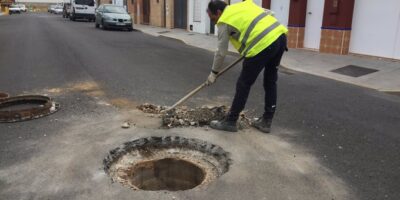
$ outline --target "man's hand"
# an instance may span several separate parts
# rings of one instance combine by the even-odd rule
[[[215,82],[217,77],[217,73],[211,72],[208,77],[206,81],[206,85],[209,86]]]

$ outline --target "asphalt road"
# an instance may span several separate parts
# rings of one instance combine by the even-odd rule
[[[174,40],[149,36],[140,32],[110,31],[95,29],[94,24],[87,22],[72,22],[59,16],[46,14],[24,14],[0,17],[0,91],[16,95],[29,93],[42,94],[49,94],[61,103],[62,110],[52,116],[37,120],[11,124],[0,124],[0,199],[56,199],[61,196],[67,199],[81,198],[76,193],[60,192],[54,192],[52,196],[42,196],[31,190],[28,194],[24,189],[23,177],[18,182],[6,175],[10,169],[32,161],[36,156],[43,154],[42,147],[65,132],[58,131],[74,124],[93,126],[101,125],[92,121],[100,118],[106,124],[108,113],[119,113],[145,102],[162,105],[171,105],[190,90],[203,82],[209,73],[214,53],[189,46]],[[304,147],[306,153],[314,156],[331,174],[344,182],[352,199],[400,199],[400,97],[301,73],[285,73],[279,73],[279,97],[278,110],[271,135],[290,144]],[[215,85],[201,92],[187,103],[192,106],[229,104],[234,93],[235,81],[240,71],[239,65],[217,81]],[[263,92],[260,78],[254,86],[246,108],[250,116],[260,115],[263,107]],[[89,195],[97,191],[90,187],[80,194]],[[109,101],[112,106],[101,106],[100,100]],[[236,57],[228,56],[225,63],[232,62]],[[41,181],[29,184],[42,185]]]

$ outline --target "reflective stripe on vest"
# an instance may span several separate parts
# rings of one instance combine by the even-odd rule
[[[267,11],[269,12],[264,12],[260,14],[260,15],[255,18],[249,26],[242,40],[242,44],[238,51],[240,52],[241,54],[246,47],[246,43],[251,32],[259,21],[265,17],[271,14],[271,11]]]
[[[265,36],[281,24],[278,21],[276,22],[267,28],[255,38],[243,54],[245,56],[246,56],[249,50],[253,47]],[[240,53],[242,53],[241,51]]]

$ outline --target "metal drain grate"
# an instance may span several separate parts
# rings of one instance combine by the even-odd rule
[[[171,31],[160,31],[162,32],[157,32],[160,34],[169,33]]]
[[[349,65],[347,66],[330,71],[332,72],[348,76],[355,77],[360,77],[369,74],[379,71],[379,70],[362,67],[353,65]]]

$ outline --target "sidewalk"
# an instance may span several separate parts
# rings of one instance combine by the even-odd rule
[[[400,92],[400,61],[396,60],[385,59],[354,55],[341,55],[327,54],[311,51],[299,49],[290,49],[284,56],[281,65],[286,68],[293,70],[340,81],[385,92]],[[189,32],[182,29],[169,29],[158,27],[135,24],[134,28],[148,34],[155,36],[163,36],[180,40],[189,45],[213,51],[216,47],[217,36]],[[361,69],[352,67],[340,70],[338,70],[348,75],[336,73],[332,71],[349,65],[353,65],[361,67]],[[236,53],[236,50],[230,45],[229,51]],[[366,73],[370,74],[362,75]]]

